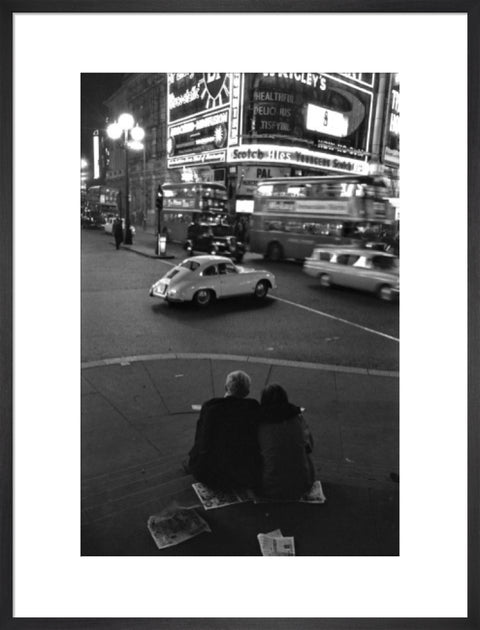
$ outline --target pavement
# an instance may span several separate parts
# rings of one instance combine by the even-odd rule
[[[392,372],[269,359],[255,356],[210,355],[193,353],[122,357],[82,363],[82,555],[107,556],[218,556],[261,555],[256,535],[279,528],[285,536],[294,536],[297,556],[394,556],[399,554],[399,374]],[[257,504],[250,502],[205,511],[192,488],[193,479],[181,466],[193,443],[198,412],[195,407],[211,397],[223,395],[226,374],[235,369],[245,370],[252,378],[252,396],[258,399],[263,386],[276,381],[286,387],[291,402],[305,408],[305,417],[313,434],[316,471],[327,499],[324,504],[284,503]],[[194,508],[212,529],[176,546],[161,550],[157,548],[147,528],[148,517],[174,505]],[[155,257],[155,235],[137,230],[138,236],[129,248],[134,254]],[[184,256],[178,246],[172,246],[168,254],[180,259]]]
[[[159,256],[156,252],[156,233],[152,227],[144,229],[140,226],[136,226],[136,232],[132,240],[132,245],[128,245],[122,244],[121,247],[140,255],[151,258],[167,259],[176,258],[180,260],[186,257],[186,252],[179,244],[168,244],[164,253]],[[112,246],[114,242],[112,238]]]

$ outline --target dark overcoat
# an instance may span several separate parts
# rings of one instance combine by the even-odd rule
[[[189,467],[193,475],[200,481],[211,487],[226,490],[234,488],[254,488],[257,482],[259,473],[259,452],[257,434],[259,403],[253,399],[229,396],[222,398],[214,398],[206,402],[202,407],[196,429],[194,445],[189,454]]]
[[[297,500],[310,490],[315,479],[315,470],[311,455],[313,448],[313,439],[299,407],[288,403],[261,407],[261,416],[258,428],[258,438],[261,457],[261,464],[262,472],[259,492],[263,497],[279,500]]]

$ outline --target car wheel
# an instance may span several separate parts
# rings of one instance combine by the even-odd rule
[[[278,243],[270,243],[268,247],[267,254],[267,258],[273,262],[277,262],[283,259],[283,251],[282,246]]]
[[[256,286],[254,292],[254,294],[255,298],[259,299],[263,299],[267,296],[269,288],[267,282],[263,281],[259,281]]]
[[[201,289],[195,293],[193,300],[195,304],[199,306],[204,307],[208,305],[212,302],[214,296],[212,291],[207,289]]]
[[[382,285],[378,290],[378,297],[383,300],[386,301],[391,302],[393,299],[393,294],[392,287],[389,285]]]
[[[327,288],[331,286],[331,280],[329,275],[327,274],[321,274],[319,278],[320,285],[323,287]]]

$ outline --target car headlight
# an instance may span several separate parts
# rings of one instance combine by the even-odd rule
[[[168,291],[168,295],[171,296],[175,295],[177,292],[177,290],[175,289],[169,289]]]

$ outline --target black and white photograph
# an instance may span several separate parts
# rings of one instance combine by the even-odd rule
[[[478,203],[478,0],[417,6],[410,0],[397,10],[379,0],[368,6],[299,0],[298,6],[210,1],[199,7],[189,1],[88,6],[11,3],[2,11],[2,180],[2,350],[0,467],[2,483],[2,627],[35,628],[230,630],[474,628],[478,618],[478,393],[474,385],[478,371]]]
[[[399,494],[400,76],[396,73],[266,72],[262,73],[194,72],[178,73],[82,74],[82,142],[79,223],[81,230],[82,488],[82,555],[262,555],[256,535],[278,529],[295,541],[295,556],[394,556],[399,554]],[[204,518],[210,528],[193,530],[180,544],[158,549],[146,523],[149,519],[174,509]],[[301,502],[318,483],[326,500]],[[198,482],[208,489],[208,501],[198,491]]]

